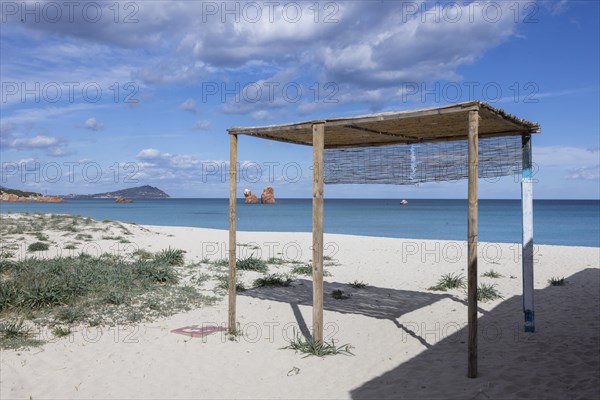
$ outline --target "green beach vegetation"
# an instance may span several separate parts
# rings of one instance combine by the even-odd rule
[[[201,294],[196,287],[181,282],[182,273],[176,268],[184,263],[179,252],[169,249],[155,254],[151,259],[129,259],[112,255],[94,257],[84,254],[74,257],[61,257],[46,259],[28,258],[17,261],[2,259],[0,263],[0,273],[3,279],[0,283],[0,320],[7,324],[23,328],[22,320],[34,325],[55,327],[66,324],[124,324],[166,316],[211,302],[215,299]],[[13,321],[21,321],[20,325]]]
[[[40,332],[46,332],[55,338],[67,337],[86,327],[128,325],[161,318],[213,303],[226,295],[229,287],[228,260],[203,258],[195,263],[186,262],[185,250],[168,247],[152,251],[133,242],[135,234],[152,232],[146,228],[134,225],[129,226],[110,220],[101,221],[79,216],[29,213],[15,214],[1,214],[0,235],[2,239],[2,250],[0,254],[0,348],[19,348],[42,345],[47,336],[40,336]],[[305,261],[272,257],[263,259],[254,254],[237,260],[236,290],[240,292],[257,288],[263,289],[292,286],[297,275],[312,276],[312,266]],[[305,342],[296,344],[322,355],[344,350],[329,343],[319,348]],[[105,241],[109,241],[110,253],[95,250],[108,246]],[[337,265],[334,259],[326,258],[326,265]],[[343,299],[348,297],[342,292],[340,296],[332,294],[335,298]],[[362,288],[362,284],[357,282],[354,288]],[[324,270],[324,276],[331,276],[330,272]],[[257,246],[246,245],[251,251]]]
[[[355,355],[351,352],[352,346],[348,344],[340,345],[336,345],[334,341],[329,342],[325,341],[321,343],[316,342],[311,338],[304,338],[297,334],[291,341],[290,339],[288,346],[283,347],[282,349],[291,349],[305,354],[304,358],[311,356],[323,357],[331,355],[336,355],[340,354],[347,355]]]
[[[449,273],[441,276],[436,285],[429,288],[428,290],[439,291],[446,291],[449,289],[456,289],[465,287],[465,277],[461,274]]]

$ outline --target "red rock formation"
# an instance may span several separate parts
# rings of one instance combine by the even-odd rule
[[[47,203],[57,203],[62,202],[65,200],[59,197],[53,196],[38,196],[22,197],[15,194],[2,193],[0,196],[0,202],[34,202],[32,201]]]
[[[275,203],[274,190],[272,187],[265,187],[261,195],[261,198],[262,204],[273,204]]]
[[[115,200],[116,203],[133,203],[133,200],[130,199],[126,199],[122,197],[117,197]]]
[[[41,197],[37,197],[36,200],[37,202],[50,203],[57,203],[64,202],[64,199],[59,197],[53,196],[45,196]]]
[[[244,191],[245,203],[248,204],[258,204],[259,202],[257,196],[251,193],[252,192],[248,189],[245,189]]]
[[[3,194],[0,197],[0,201],[5,202],[29,202],[33,201],[33,199],[29,197],[21,197],[14,194],[1,193]]]

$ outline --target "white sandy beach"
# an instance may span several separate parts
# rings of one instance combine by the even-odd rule
[[[76,329],[72,335],[29,350],[3,350],[1,356],[0,397],[4,399],[109,398],[215,398],[268,399],[379,398],[408,399],[422,398],[495,399],[518,398],[597,399],[600,392],[600,249],[588,247],[537,246],[535,271],[536,333],[524,334],[521,298],[520,248],[516,245],[480,243],[479,275],[493,268],[504,276],[498,279],[480,277],[480,282],[495,283],[503,299],[480,303],[479,378],[467,379],[466,293],[462,288],[441,293],[429,290],[443,273],[466,272],[466,243],[325,234],[326,254],[334,260],[326,268],[332,275],[325,277],[325,328],[328,340],[351,344],[354,356],[308,357],[281,348],[287,345],[287,338],[311,325],[311,280],[300,276],[291,287],[250,289],[237,295],[238,317],[243,336],[232,342],[219,332],[205,338],[192,338],[170,332],[183,326],[224,325],[228,317],[226,296],[213,305],[152,322],[126,326]],[[187,250],[186,262],[226,257],[227,231],[196,228],[125,225],[133,234],[128,238],[134,245],[154,252],[169,247]],[[241,255],[311,260],[309,233],[237,232]],[[335,300],[328,295],[337,287],[350,294],[349,300]],[[548,286],[549,277],[566,277],[566,286]],[[346,284],[357,280],[369,283],[365,289],[354,289]],[[106,252],[112,242],[99,239],[96,243]],[[241,280],[252,281],[253,273],[244,273]],[[49,233],[51,240],[62,240],[54,233]],[[272,273],[286,267],[270,266]]]

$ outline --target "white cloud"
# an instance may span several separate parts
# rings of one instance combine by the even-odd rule
[[[149,149],[144,149],[140,151],[137,155],[137,159],[138,158],[142,160],[149,160],[157,158],[161,155],[160,151],[156,149],[148,148]]]
[[[196,103],[192,98],[189,98],[180,104],[178,108],[183,111],[188,112],[192,112],[190,113],[196,114],[198,111]]]
[[[50,147],[46,150],[46,154],[53,157],[63,157],[72,154],[72,151],[70,151],[62,147]]]
[[[547,167],[555,167],[557,166],[569,168],[575,168],[595,166],[600,162],[600,151],[598,148],[594,149],[589,149],[577,147],[565,146],[533,146],[533,161],[538,164],[540,168]]]
[[[25,108],[17,110],[10,116],[2,118],[3,123],[12,124],[14,128],[17,124],[41,122],[51,118],[67,114],[74,113],[84,110],[103,107],[103,105],[89,104],[72,104],[64,107],[52,106],[37,108]]]
[[[6,120],[0,120],[0,145],[3,145],[10,142],[12,139],[13,135],[12,135],[15,129],[15,125],[13,123],[5,121]]]
[[[182,83],[195,81],[201,73],[206,70],[201,63],[195,63],[192,61],[185,61],[181,60],[175,61],[167,60],[169,61],[161,60],[152,63],[152,67],[143,66],[136,69],[132,74],[137,78],[148,84],[160,85]]]
[[[570,171],[570,175],[566,176],[570,179],[585,180],[600,180],[600,164],[592,167],[581,167]]]
[[[404,2],[376,2],[364,1],[319,3],[319,13],[315,14],[315,5],[309,2],[279,3],[272,9],[259,2],[259,17],[255,6],[250,7],[241,2],[223,3],[209,3],[217,12],[208,12],[206,2],[135,2],[137,23],[111,23],[110,29],[106,29],[106,21],[91,24],[80,18],[73,22],[24,24],[16,20],[7,23],[21,34],[36,37],[67,37],[58,43],[50,43],[53,51],[44,51],[41,45],[34,71],[47,71],[48,77],[70,74],[85,80],[90,76],[101,76],[106,88],[113,82],[136,78],[153,85],[185,83],[197,84],[199,80],[226,80],[232,70],[248,67],[258,80],[271,74],[268,70],[294,68],[301,72],[296,75],[323,84],[332,81],[348,92],[339,98],[345,102],[370,101],[368,97],[358,96],[366,90],[381,90],[393,96],[403,82],[442,79],[459,79],[458,68],[473,62],[487,50],[498,45],[518,32],[509,3],[493,2],[503,8],[499,21],[486,20],[481,9],[487,2],[478,2],[474,12],[470,11],[470,5],[461,3],[461,14],[457,21],[451,14],[441,12],[443,5],[436,3],[432,10],[443,17],[437,24],[432,18],[421,19],[423,8],[408,16]],[[118,61],[118,80],[114,67],[96,63],[99,58]],[[194,113],[198,111],[195,105],[183,103],[181,109]],[[99,3],[107,17],[113,15],[108,3]],[[131,52],[152,47],[152,55],[142,52],[131,58]],[[76,60],[88,60],[78,68],[71,68]],[[237,9],[238,15],[225,13],[225,8]],[[381,101],[373,100],[373,104],[380,105]],[[420,7],[421,2],[410,3]],[[290,107],[300,107],[301,102]]]
[[[227,162],[218,160],[209,160],[201,159],[193,155],[179,154],[175,154],[159,151],[158,149],[148,148],[140,151],[136,157],[141,161],[137,164],[140,169],[140,179],[155,180],[171,180],[175,182],[184,182],[221,183],[226,175]]]
[[[539,2],[554,16],[561,14],[567,10],[568,6],[569,0],[543,0]]]
[[[279,114],[272,111],[264,110],[259,110],[252,113],[251,116],[254,120],[271,120],[276,118],[280,115]]]
[[[540,173],[548,169],[558,168],[562,178],[568,179],[585,180],[596,180],[600,179],[600,151],[598,148],[592,149],[564,146],[533,146],[533,162],[538,166]]]
[[[21,138],[15,139],[11,142],[11,146],[15,148],[22,149],[31,149],[46,148],[54,146],[58,144],[59,140],[55,137],[51,137],[43,135],[39,135],[32,138]]]
[[[66,145],[65,141],[56,137],[43,135],[38,135],[30,138],[21,137],[13,138],[12,137],[3,140],[2,146],[6,149],[15,149],[21,151],[44,150],[48,156],[57,157],[62,157],[71,153],[66,149]]]
[[[90,117],[92,118],[89,118],[85,121],[84,126],[85,128],[90,130],[97,131],[104,129],[104,124],[98,122],[94,117]]]
[[[200,121],[196,121],[193,127],[194,129],[201,130],[209,130],[211,127],[211,122],[207,120],[198,120]]]

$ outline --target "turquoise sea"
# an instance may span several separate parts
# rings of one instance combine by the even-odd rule
[[[454,240],[466,240],[467,222],[467,200],[409,199],[409,205],[401,206],[398,199],[325,199],[325,232],[359,235],[406,238]],[[182,226],[228,229],[228,199],[167,199],[163,200],[139,200],[132,204],[118,204],[111,200],[68,200],[59,204],[33,203],[0,203],[0,212],[32,212],[72,214],[149,225]],[[600,247],[600,200],[535,200],[534,205],[534,235],[536,244],[545,244]],[[239,200],[238,207],[238,231],[251,231],[311,232],[311,199],[279,199],[276,205],[248,205]],[[480,200],[479,205],[479,241],[521,243],[521,200]]]

